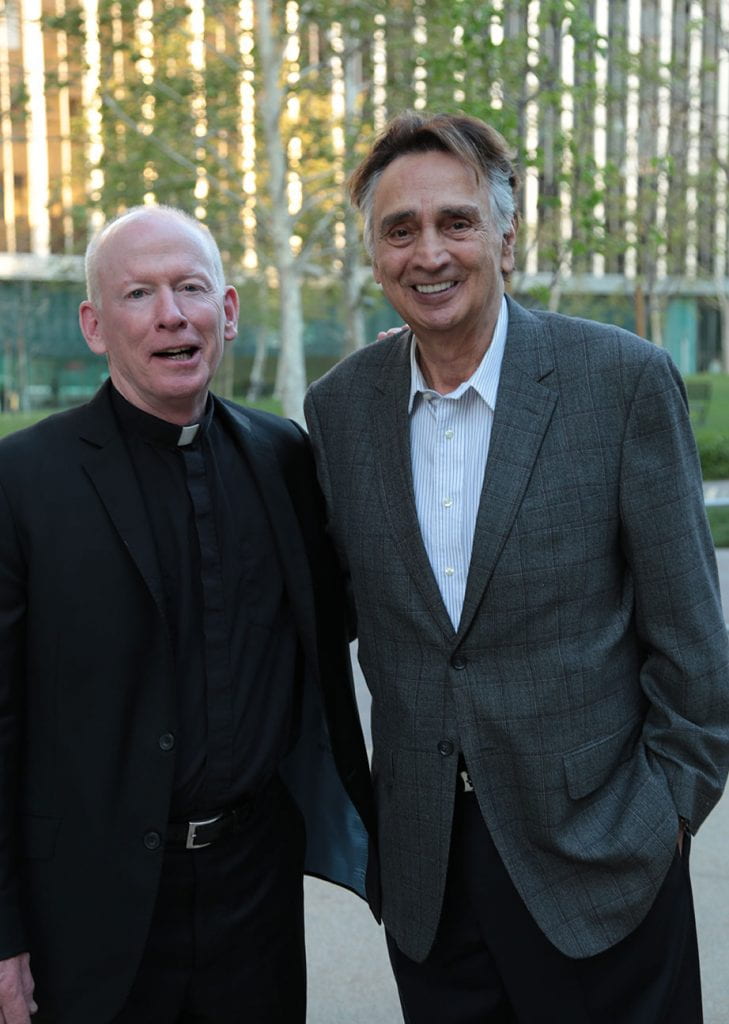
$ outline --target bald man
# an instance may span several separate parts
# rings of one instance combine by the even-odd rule
[[[80,306],[80,327],[91,350],[108,361],[109,379],[88,405],[50,418],[0,443],[0,1022],[12,1024],[129,1024],[181,1022],[292,1024],[306,1019],[302,878],[305,869],[363,893],[370,805],[368,765],[354,704],[337,568],[323,534],[320,499],[305,433],[293,423],[220,400],[208,390],[226,346],[236,335],[239,305],[235,288],[226,285],[217,245],[200,223],[175,209],[133,208],[105,227],[86,252],[88,298]]]

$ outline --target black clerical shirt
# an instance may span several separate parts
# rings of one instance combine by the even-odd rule
[[[178,725],[174,731],[175,779],[170,818],[177,821],[214,812],[260,790],[270,780],[291,744],[297,706],[298,642],[271,527],[250,468],[219,414],[217,401],[211,396],[197,431],[177,426],[141,411],[112,388],[112,401],[142,490],[160,566],[175,668]]]

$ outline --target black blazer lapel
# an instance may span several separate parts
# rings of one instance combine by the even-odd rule
[[[315,638],[314,603],[312,597],[313,584],[301,526],[284,481],[283,471],[272,444],[265,431],[239,407],[220,402],[218,407],[226,418],[258,484],[262,500],[267,512],[279,552],[288,594],[301,629],[302,638],[307,644]]]
[[[84,409],[85,415],[79,434],[84,447],[81,462],[119,535],[150,591],[165,622],[166,612],[158,560],[142,494],[128,453],[111,408],[107,384]]]

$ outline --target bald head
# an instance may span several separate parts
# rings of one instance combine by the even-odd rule
[[[115,239],[123,232],[134,231],[135,227],[142,229],[150,225],[158,224],[163,225],[166,220],[190,232],[203,241],[210,259],[210,267],[216,284],[222,291],[225,287],[225,278],[219,249],[213,237],[207,228],[192,216],[177,208],[165,206],[135,206],[107,223],[90,242],[86,250],[85,264],[86,287],[88,300],[99,309],[102,305],[103,293],[101,281],[104,266],[108,255],[113,252]]]

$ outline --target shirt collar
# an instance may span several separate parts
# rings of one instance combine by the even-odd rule
[[[188,445],[203,435],[207,429],[213,414],[213,399],[208,395],[205,410],[199,423],[181,427],[148,413],[131,403],[112,385],[111,390],[112,405],[124,432],[136,435],[142,439],[158,447],[174,448]]]
[[[446,396],[441,396],[428,386],[416,358],[416,341],[413,335],[410,351],[411,380],[408,413],[412,413],[416,398],[419,394],[454,399],[460,398],[470,387],[477,392],[491,410],[495,410],[496,399],[508,328],[508,306],[506,299],[502,296],[499,314],[490,345],[487,349],[479,365],[470,378]]]

